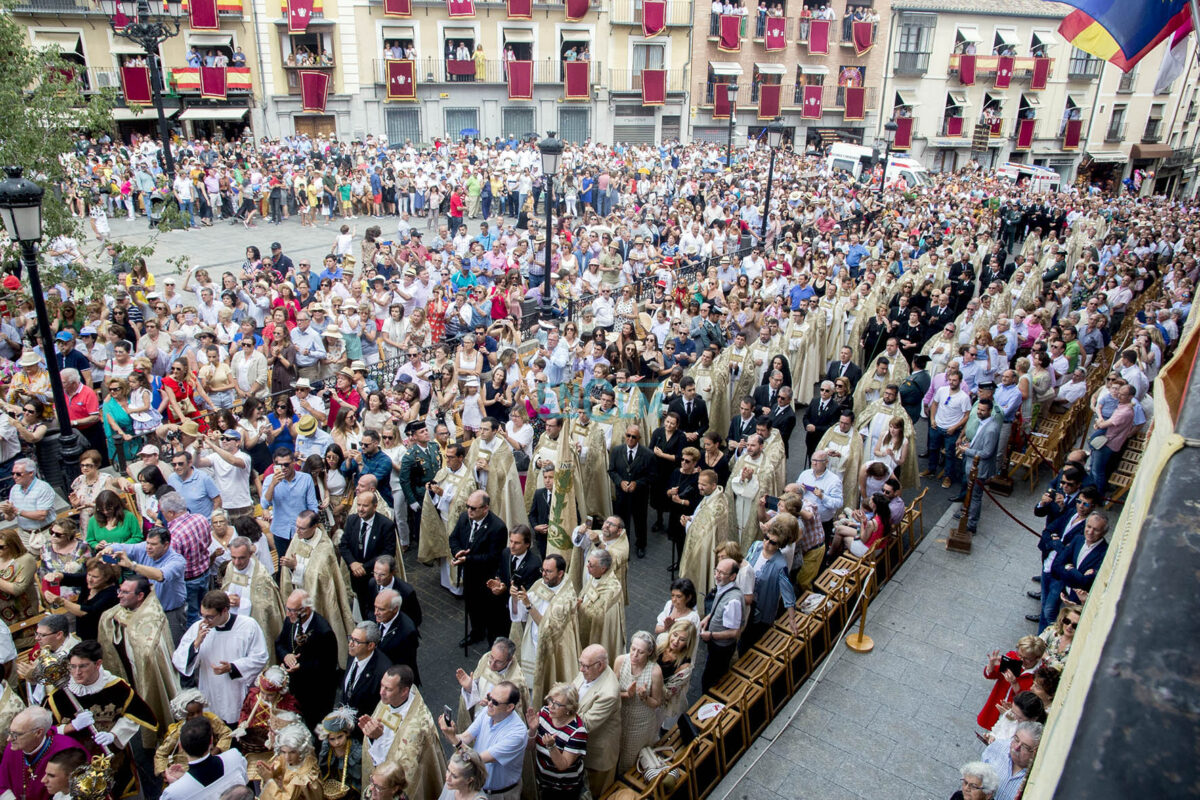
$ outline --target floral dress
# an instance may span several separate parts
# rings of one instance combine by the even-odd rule
[[[446,321],[445,318],[447,307],[448,307],[444,299],[431,300],[427,308],[427,319],[430,330],[431,341],[438,342],[444,338]]]

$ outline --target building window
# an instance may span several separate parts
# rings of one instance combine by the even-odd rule
[[[385,109],[385,123],[389,144],[400,145],[410,141],[415,145],[420,143],[421,139],[420,113],[418,109]]]
[[[1117,89],[1117,93],[1134,93],[1137,76],[1137,71],[1136,67],[1127,72],[1123,73],[1120,77]]]
[[[1151,143],[1160,141],[1162,136],[1162,121],[1164,110],[1164,104],[1156,103],[1151,106],[1150,112],[1142,136],[1142,141]]]
[[[936,14],[903,13],[900,18],[899,23],[898,45],[894,70],[897,75],[922,75],[927,71],[932,47],[932,40],[936,22]]]
[[[284,59],[284,67],[296,67],[333,66],[334,62],[331,33],[310,31],[302,34],[287,34],[285,30],[282,36],[281,48]]]
[[[588,109],[575,109],[559,108],[559,123],[558,136],[565,142],[581,144],[590,138],[590,118]]]
[[[1093,79],[1100,75],[1102,63],[1098,58],[1076,47],[1072,47],[1069,63],[1068,76],[1072,79]]]
[[[445,127],[445,133],[448,138],[455,141],[464,135],[479,135],[478,122],[478,108],[449,108],[444,111]],[[475,131],[475,134],[464,134],[463,131]]]
[[[537,130],[535,122],[535,110],[531,108],[508,107],[502,109],[502,134],[505,139],[511,138],[520,139],[528,134]]]
[[[1127,105],[1114,105],[1107,132],[1106,133],[1105,140],[1109,142],[1119,142],[1124,139],[1125,125],[1126,125],[1125,118],[1127,109]]]
[[[665,43],[633,43],[632,55],[633,73],[636,78],[644,69],[663,69],[665,62]]]

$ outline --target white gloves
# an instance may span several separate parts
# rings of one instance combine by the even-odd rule
[[[72,719],[71,724],[76,731],[83,731],[94,724],[94,717],[91,711],[82,710]]]
[[[113,744],[115,737],[111,732],[98,731],[93,734],[93,738],[96,743],[102,746],[107,747]]]

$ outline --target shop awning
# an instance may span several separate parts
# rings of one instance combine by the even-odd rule
[[[829,68],[825,66],[805,64],[801,64],[800,67],[803,74],[825,75],[829,74]]]
[[[123,107],[112,108],[112,116],[114,120],[123,122],[134,121],[148,121],[157,120],[158,116],[157,111],[152,108],[145,108],[140,111],[135,113],[132,109]],[[172,118],[179,109],[167,109],[166,114],[167,118]]]
[[[250,109],[244,107],[195,107],[184,110],[179,119],[183,121],[196,120],[237,120],[243,118]]]
[[[36,49],[47,49],[56,46],[64,53],[78,52],[80,41],[80,34],[76,32],[56,31],[35,31],[33,33],[33,44]]]
[[[1120,151],[1103,151],[1101,152],[1090,152],[1087,154],[1093,162],[1102,163],[1115,163],[1127,161],[1129,157]]]
[[[950,100],[950,104],[956,107],[965,108],[967,104],[967,102],[965,93],[959,92],[949,92],[948,96]]]
[[[1010,46],[1017,46],[1019,42],[1015,32],[1007,30],[997,29],[995,33],[997,39],[999,39],[1002,44]]]
[[[520,43],[533,43],[534,39],[533,30],[522,28],[516,28],[512,29],[507,29],[503,30],[503,37],[505,42]]]
[[[1170,145],[1164,144],[1141,144],[1139,143],[1132,146],[1130,155],[1131,159],[1157,159],[1166,158],[1172,155],[1173,150]]]
[[[978,43],[982,41],[979,33],[977,27],[973,26],[958,26],[956,30],[956,40],[961,42]]]
[[[735,62],[718,62],[714,61],[710,63],[710,69],[715,76],[722,77],[737,77],[742,75],[743,71],[741,65]]]
[[[190,33],[186,38],[188,45],[200,47],[228,47],[232,48],[232,34]]]
[[[755,67],[761,75],[784,75],[786,71],[785,65],[778,63],[769,62],[765,63],[755,62]]]

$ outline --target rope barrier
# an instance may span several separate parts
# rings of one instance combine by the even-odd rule
[[[982,490],[1000,509],[1006,515],[1020,526],[1033,535],[1041,539],[1041,533],[1035,530],[1023,522],[1006,509],[1003,505],[990,490],[988,490],[983,482],[976,483]]]

